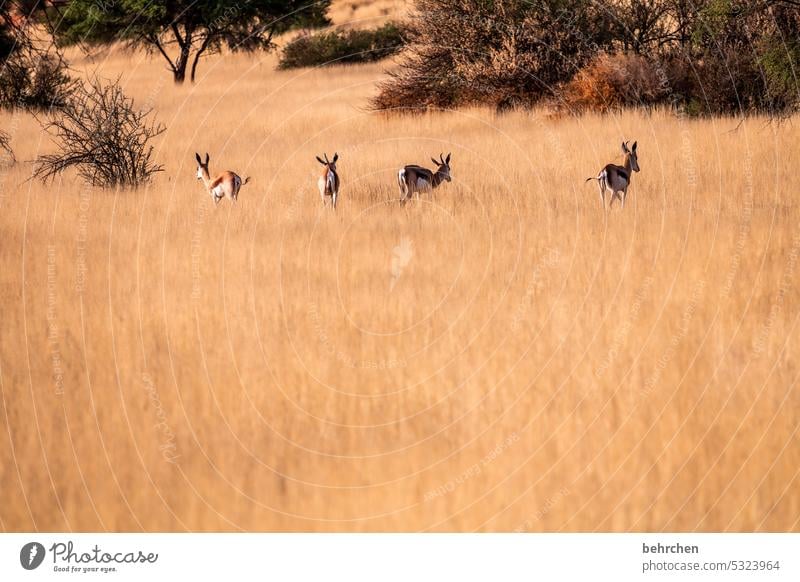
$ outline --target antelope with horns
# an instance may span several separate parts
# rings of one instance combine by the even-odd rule
[[[216,204],[217,204],[226,196],[234,202],[237,200],[239,191],[242,185],[247,184],[251,178],[248,177],[243,181],[236,173],[229,171],[222,172],[212,180],[210,177],[209,166],[209,155],[207,152],[204,163],[198,153],[195,154],[198,165],[197,172],[197,179],[202,180],[206,188]]]
[[[336,168],[336,163],[338,159],[338,153],[334,153],[333,159],[329,160],[326,153],[324,155],[324,160],[318,156],[316,156],[317,161],[324,166],[324,170],[318,181],[318,186],[323,204],[324,208],[330,199],[334,211],[336,208],[340,184],[340,180]]]
[[[627,193],[627,189],[631,182],[632,172],[640,172],[637,156],[637,144],[636,140],[631,148],[628,147],[628,142],[622,142],[622,150],[625,156],[624,165],[622,166],[611,164],[606,165],[596,177],[587,178],[587,182],[594,179],[598,181],[601,200],[601,207],[605,208],[605,194],[606,190],[611,191],[611,196],[609,208],[613,205],[614,198],[619,196],[622,204],[623,210]]]
[[[407,165],[398,171],[398,181],[401,202],[404,203],[416,193],[425,191],[429,191],[437,187],[444,181],[451,182],[451,178],[449,162],[451,158],[451,152],[445,159],[441,153],[439,160],[432,158],[430,159],[437,167],[436,173],[422,166],[412,165]]]

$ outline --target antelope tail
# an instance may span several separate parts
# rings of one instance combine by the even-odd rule
[[[246,185],[250,180],[251,179],[248,175],[248,177],[246,177],[242,183],[242,185]]]
[[[402,190],[407,191],[408,187],[406,176],[406,173],[404,169],[401,169],[398,173],[398,184],[399,186]]]

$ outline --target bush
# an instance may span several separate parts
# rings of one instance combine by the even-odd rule
[[[766,97],[771,107],[777,109],[785,109],[798,101],[798,81],[797,68],[800,63],[800,40],[796,39],[786,42],[782,42],[777,39],[767,39],[758,63],[764,72],[765,81]]]
[[[518,107],[531,107],[543,102],[557,103],[559,109],[608,111],[619,107],[665,105],[693,114],[732,113],[766,113],[780,116],[797,110],[800,105],[797,76],[800,59],[800,12],[796,0],[600,0],[536,0],[416,0],[417,13],[410,19],[408,51],[400,68],[390,72],[371,105],[377,110],[443,108],[467,105],[488,105],[500,110]]]
[[[360,30],[332,31],[300,36],[288,44],[283,50],[278,67],[280,69],[321,66],[336,64],[377,61],[397,53],[402,47],[404,43],[402,28],[394,23],[388,23],[382,27],[372,30]]]
[[[752,51],[744,51],[731,47],[721,47],[712,54],[707,54],[701,59],[695,62],[690,71],[690,92],[688,98],[688,113],[703,115],[721,113],[740,113],[766,111],[770,109],[764,98],[766,96],[763,76]]]
[[[529,107],[551,93],[557,85],[570,79],[598,50],[611,45],[610,20],[602,7],[590,0],[573,0],[567,11],[562,0],[542,0],[535,2],[520,0],[461,0],[455,3],[450,0],[417,0],[417,12],[410,20],[408,54],[400,69],[389,73],[390,79],[381,85],[378,96],[372,102],[373,108],[381,110],[400,108],[423,109],[479,104],[487,104],[501,110],[522,106]]]
[[[46,182],[67,168],[74,167],[86,182],[104,187],[122,186],[133,187],[143,184],[163,168],[152,160],[153,147],[150,141],[165,130],[165,126],[147,120],[152,110],[137,110],[132,100],[125,95],[118,81],[104,85],[97,77],[79,85],[64,105],[44,127],[52,134],[58,147],[58,153],[38,157],[34,175]]]
[[[670,93],[670,85],[667,73],[661,63],[653,63],[641,55],[633,54],[615,54],[601,53],[574,76],[572,80],[562,86],[556,99],[556,108],[573,112],[582,112],[588,110],[605,112],[626,107],[651,106],[663,103]]]
[[[66,72],[66,65],[61,57],[36,50],[17,50],[7,59],[0,70],[0,107],[39,110],[62,107],[66,103],[77,84]]]

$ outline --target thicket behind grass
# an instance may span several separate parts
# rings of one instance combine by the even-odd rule
[[[278,67],[283,69],[369,62],[380,60],[399,52],[404,45],[403,30],[400,24],[391,22],[375,29],[350,29],[315,32],[299,36],[291,41],[283,48]]]

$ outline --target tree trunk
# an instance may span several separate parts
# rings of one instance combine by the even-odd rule
[[[175,62],[173,67],[174,79],[175,84],[181,84],[185,81],[187,68],[191,52],[192,44],[192,29],[185,29],[185,33],[181,36],[178,26],[173,23],[171,27],[175,38],[180,48],[180,53]]]
[[[185,80],[188,62],[189,60],[189,52],[188,47],[181,50],[181,53],[175,64],[174,73],[174,80],[175,84],[182,84]]]
[[[190,75],[191,82],[194,83],[195,82],[196,70],[199,60],[202,55],[208,47],[211,40],[211,34],[207,33],[201,45],[195,54],[192,65]]]
[[[179,68],[174,71],[174,83],[178,85],[183,84],[185,80],[186,68],[186,64],[184,63],[183,67]]]

